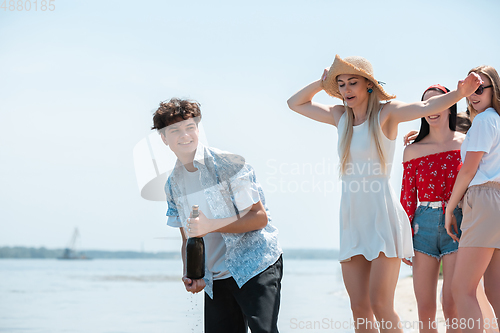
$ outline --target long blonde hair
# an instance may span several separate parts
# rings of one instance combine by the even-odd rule
[[[367,109],[367,119],[369,127],[369,131],[374,142],[378,153],[383,172],[385,173],[386,169],[385,158],[381,143],[381,131],[378,120],[378,116],[381,106],[380,99],[376,93],[370,93],[369,95]],[[347,164],[350,162],[350,148],[353,134],[354,118],[354,114],[353,109],[344,104],[345,105],[346,119],[346,126],[343,127],[342,138],[340,144],[341,157],[340,162],[340,174],[342,175],[346,173]],[[370,145],[370,142],[366,143]]]
[[[498,73],[493,66],[482,65],[474,68],[469,71],[469,74],[473,72],[482,74],[486,76],[490,79],[492,86],[493,91],[491,103],[496,112],[500,115],[500,78]],[[470,113],[471,119],[473,119],[479,112],[473,108],[472,104],[466,98],[467,107]]]

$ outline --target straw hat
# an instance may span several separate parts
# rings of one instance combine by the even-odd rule
[[[337,80],[337,76],[343,74],[353,74],[362,76],[370,80],[374,85],[374,92],[377,92],[380,100],[389,100],[394,98],[397,96],[386,93],[379,82],[373,77],[373,69],[371,63],[363,57],[355,56],[347,57],[342,60],[337,54],[334,61],[327,74],[326,79],[322,81],[322,87],[330,96],[340,98],[338,99],[343,99],[339,91]]]

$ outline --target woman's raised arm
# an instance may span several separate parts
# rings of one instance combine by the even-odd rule
[[[433,97],[427,100],[413,103],[405,103],[397,101],[393,101],[387,105],[385,109],[389,112],[390,123],[396,126],[400,123],[417,119],[438,113],[449,108],[463,98],[471,95],[479,86],[482,82],[481,78],[475,73],[471,73],[463,80],[459,81],[457,89],[445,94]]]
[[[287,100],[289,108],[298,113],[314,120],[336,126],[338,126],[333,115],[335,111],[341,115],[345,107],[338,105],[336,106],[326,105],[319,103],[313,102],[312,99],[316,94],[322,90],[321,80],[317,80],[306,86],[297,92]]]

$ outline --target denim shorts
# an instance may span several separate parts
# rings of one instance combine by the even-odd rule
[[[458,251],[458,242],[454,242],[452,238],[448,235],[444,226],[445,224],[445,216],[441,207],[437,208],[429,207],[424,205],[417,208],[413,221],[414,236],[413,238],[414,250],[431,256],[437,259],[441,259],[445,255]],[[458,232],[458,236],[460,239],[461,233],[460,227],[462,220],[462,209],[457,208],[453,211],[457,221]]]

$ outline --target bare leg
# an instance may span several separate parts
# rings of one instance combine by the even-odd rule
[[[370,303],[374,314],[380,324],[380,332],[398,332],[403,333],[402,328],[397,327],[400,323],[400,319],[394,309],[394,298],[396,286],[398,279],[401,260],[400,258],[388,258],[381,252],[378,258],[373,260],[370,275]]]
[[[348,292],[355,325],[355,332],[365,332],[374,333],[378,332],[375,324],[373,312],[370,305],[369,290],[369,283],[371,266],[371,262],[366,260],[363,256],[359,255],[351,258],[351,261],[341,263],[344,284]]]
[[[456,262],[455,270],[452,282],[453,297],[455,301],[460,319],[459,324],[464,323],[462,326],[462,332],[467,333],[482,333],[482,314],[476,296],[476,292],[479,281],[485,272],[488,265],[493,254],[493,249],[488,248],[470,247],[461,247],[458,252]]]
[[[412,260],[413,264],[413,280],[415,296],[417,301],[417,305],[419,318],[420,332],[423,333],[438,333],[437,327],[437,323],[435,323],[436,315],[436,293],[439,271],[439,262],[437,259],[425,254],[415,251],[415,255]]]
[[[484,275],[484,281],[485,293],[487,297],[489,302],[492,306],[496,315],[497,320],[500,315],[500,253],[500,249],[494,249],[492,257],[488,267]],[[495,325],[497,332],[498,330],[498,325]]]
[[[491,306],[486,296],[484,288],[483,279],[482,279],[478,286],[476,293],[476,297],[477,297],[480,308],[483,315],[484,325],[484,331],[487,333],[499,333],[498,324],[495,320],[495,315]]]
[[[456,261],[458,253],[456,252],[449,254],[445,255],[442,259],[443,265],[443,299],[442,304],[444,317],[448,320],[448,324],[454,321],[453,320],[457,321],[459,317],[458,316],[457,308],[453,299],[452,286],[452,281],[455,268]],[[447,329],[447,333],[460,333],[461,331],[459,326],[454,328],[450,325]]]

